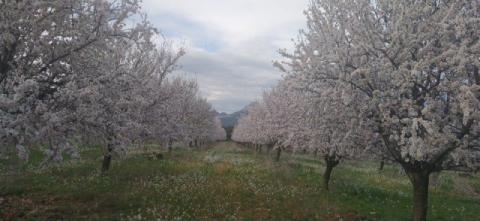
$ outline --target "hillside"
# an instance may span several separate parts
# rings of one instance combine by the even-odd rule
[[[251,103],[243,108],[239,111],[230,114],[223,112],[219,113],[218,111],[217,113],[217,117],[221,120],[223,128],[226,130],[227,134],[227,139],[230,141],[233,130],[239,119],[243,116],[247,115],[249,107],[253,105],[255,103]]]
[[[231,114],[226,113],[222,112],[221,113],[217,112],[217,117],[221,120],[223,128],[233,128],[241,117],[247,115],[248,113],[248,109],[256,102],[253,102],[251,103],[240,110]]]

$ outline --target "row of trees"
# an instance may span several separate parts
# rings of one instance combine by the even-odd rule
[[[349,159],[367,155],[363,153],[366,147],[373,147],[378,138],[372,138],[372,132],[368,132],[369,126],[356,115],[362,111],[360,104],[362,99],[351,97],[355,95],[351,89],[346,90],[338,87],[320,87],[317,94],[299,89],[300,82],[293,78],[285,78],[277,86],[263,94],[263,99],[253,104],[248,110],[248,114],[240,119],[234,130],[232,140],[254,146],[260,151],[263,145],[268,150],[276,150],[276,161],[279,161],[282,151],[309,153],[322,158],[325,162],[326,167],[324,183],[326,189],[328,189],[331,173],[334,167],[338,165],[342,159]]]
[[[412,220],[425,221],[427,216],[429,179],[431,173],[447,170],[476,171],[480,164],[480,8],[478,1],[424,0],[401,1],[385,0],[313,0],[306,12],[308,29],[301,31],[293,53],[281,52],[286,61],[275,65],[287,74],[277,87],[265,93],[262,100],[249,110],[249,115],[240,120],[234,132],[233,140],[268,145],[277,144],[277,148],[307,149],[312,153],[319,154],[325,159],[327,167],[325,175],[327,185],[331,169],[343,159],[361,155],[376,159],[387,159],[400,165],[410,179],[413,189],[413,207]]]
[[[2,150],[14,146],[21,157],[27,159],[30,148],[44,148],[48,160],[61,160],[64,154],[77,154],[75,143],[95,142],[103,144],[104,150],[103,170],[108,170],[113,152],[136,142],[151,140],[168,143],[177,142],[207,141],[225,138],[224,132],[208,102],[199,96],[199,90],[195,81],[166,76],[177,68],[176,63],[184,53],[183,49],[176,49],[166,40],[162,38],[141,12],[138,0],[66,0],[40,1],[32,0],[8,1],[0,1],[0,141]]]

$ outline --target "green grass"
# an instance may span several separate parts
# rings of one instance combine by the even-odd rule
[[[399,168],[387,164],[384,171],[378,172],[376,162],[344,162],[334,169],[330,193],[322,189],[323,162],[310,156],[283,154],[279,164],[272,161],[273,155],[258,154],[232,143],[216,143],[202,150],[177,149],[160,160],[149,159],[140,151],[133,152],[122,158],[116,158],[107,176],[100,176],[101,154],[98,149],[86,149],[81,152],[81,160],[68,162],[38,170],[42,158],[34,156],[31,162],[15,166],[15,173],[5,160],[0,162],[2,175],[0,182],[0,220],[7,220],[409,220],[411,196],[411,188],[408,179],[399,173]],[[466,177],[451,173],[442,173],[439,177],[439,185],[430,189],[429,220],[480,220],[480,176]]]

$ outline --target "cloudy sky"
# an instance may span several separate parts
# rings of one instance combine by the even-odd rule
[[[280,59],[278,55],[278,49],[291,49],[293,45],[291,40],[296,38],[299,29],[305,27],[305,18],[302,12],[307,8],[308,0],[144,0],[143,9],[148,15],[151,21],[166,37],[184,45],[187,53],[179,63],[183,68],[179,71],[189,77],[196,78],[199,83],[202,93],[218,111],[231,113],[239,110],[243,107],[261,96],[263,90],[272,86],[281,78],[281,74],[272,65],[272,61]]]

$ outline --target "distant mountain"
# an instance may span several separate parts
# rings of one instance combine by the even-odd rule
[[[234,127],[240,118],[248,114],[248,109],[253,103],[248,105],[239,111],[235,112],[231,114],[223,113],[225,112],[219,113],[217,111],[217,116],[221,121],[224,128]]]
[[[253,105],[255,103],[251,103],[239,111],[229,114],[223,112],[221,113],[217,112],[217,117],[221,120],[222,124],[222,125],[225,129],[227,133],[227,138],[229,139],[231,138],[231,134],[235,126],[240,118],[248,114],[248,111],[249,107]]]

